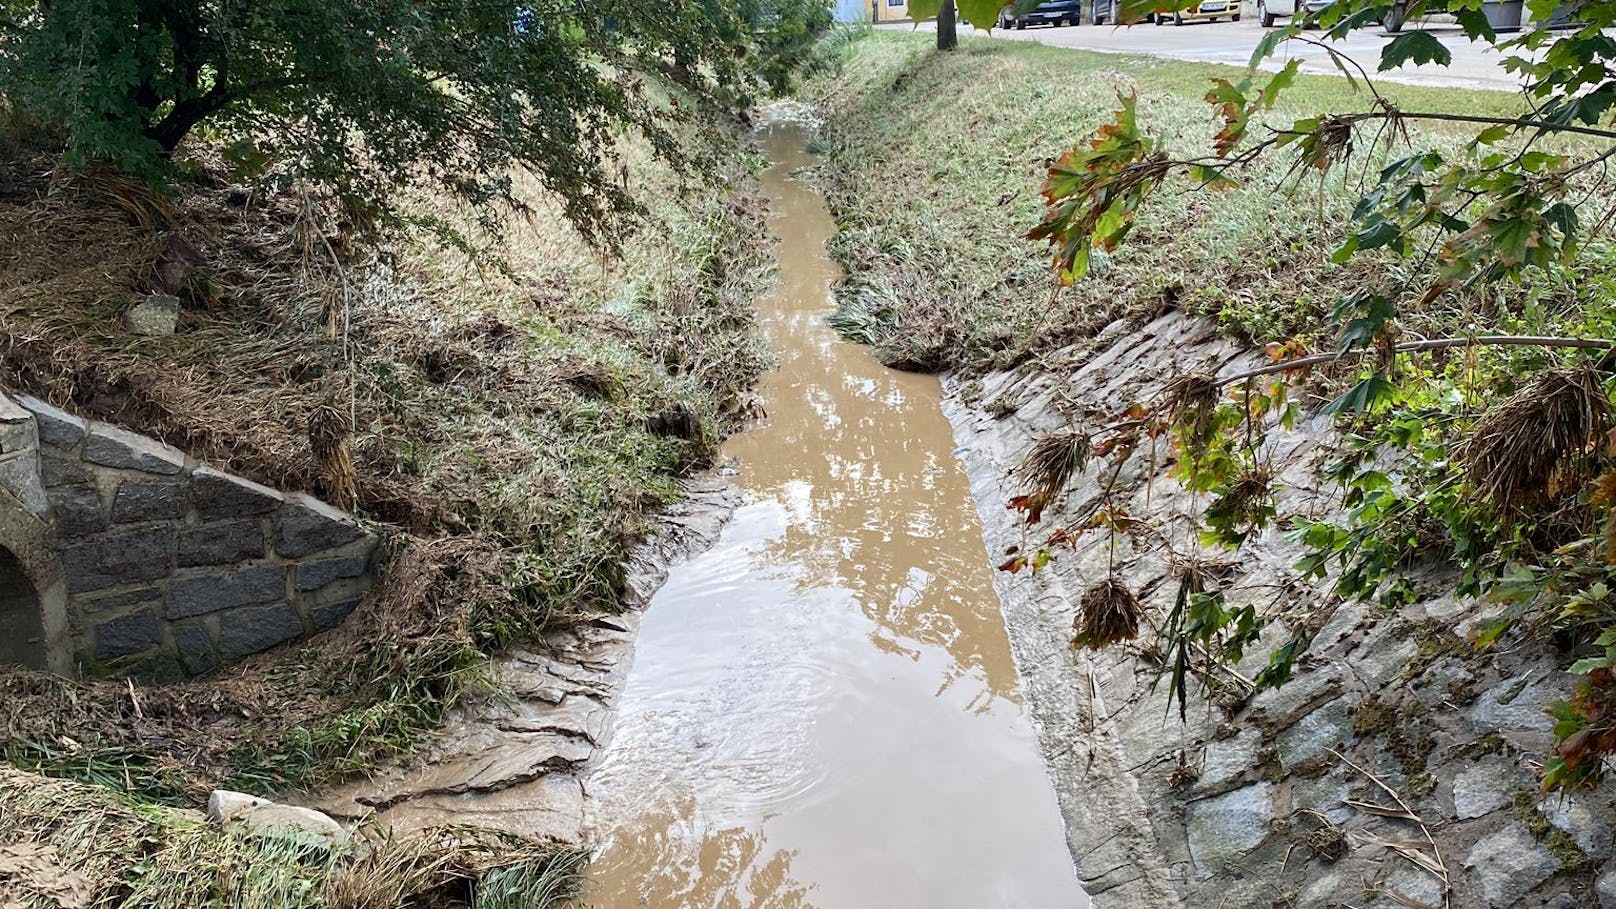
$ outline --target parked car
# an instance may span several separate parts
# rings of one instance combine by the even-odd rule
[[[1297,15],[1299,8],[1309,13],[1316,13],[1328,5],[1331,0],[1258,0],[1256,10],[1260,25],[1265,28],[1273,27],[1279,18],[1287,18]]]
[[[1081,0],[1052,0],[1052,2],[1040,3],[1034,10],[1018,15],[1012,15],[1011,10],[1007,8],[1000,14],[999,27],[1023,29],[1032,24],[1049,24],[1053,26],[1080,24],[1081,18]]]
[[[1220,18],[1226,18],[1232,21],[1240,22],[1242,0],[1205,0],[1201,3],[1175,13],[1163,13],[1154,15],[1154,24],[1161,25],[1170,22],[1176,26],[1191,21],[1201,20],[1214,21]]]

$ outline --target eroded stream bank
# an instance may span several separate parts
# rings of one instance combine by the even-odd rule
[[[778,289],[760,304],[765,335],[782,362],[761,386],[768,418],[724,447],[746,500],[712,550],[675,569],[645,614],[615,731],[602,766],[589,777],[591,832],[603,845],[585,902],[598,907],[1081,907],[1088,903],[1076,880],[1050,783],[1026,717],[966,476],[954,458],[937,379],[885,369],[862,348],[839,340],[823,320],[838,271],[823,249],[835,228],[817,191],[794,174],[813,165],[803,124],[780,112],[761,131],[772,165],[762,179],[780,242]]]

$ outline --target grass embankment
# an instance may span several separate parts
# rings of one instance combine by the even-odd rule
[[[428,198],[412,202],[414,216],[434,229],[363,238],[341,211],[294,191],[267,193],[236,185],[204,154],[183,164],[188,174],[172,198],[112,176],[51,174],[50,160],[16,158],[0,172],[0,385],[159,437],[213,464],[281,488],[306,489],[352,509],[394,535],[379,585],[341,629],[198,680],[132,688],[120,680],[74,682],[31,672],[0,672],[0,757],[23,769],[98,783],[155,804],[198,805],[219,784],[260,794],[318,787],[410,749],[459,697],[484,689],[486,654],[581,616],[619,609],[626,555],[660,509],[678,497],[677,479],[708,462],[722,433],[745,418],[749,388],[766,355],[752,334],[750,302],[765,276],[763,207],[738,152],[721,185],[686,194],[666,167],[631,154],[624,175],[650,210],[647,226],[611,255],[582,243],[538,185],[517,186],[527,210],[510,216],[497,236],[480,232],[475,214]],[[175,289],[187,302],[175,336],[137,339],[121,330],[119,312],[136,292]],[[80,837],[57,847],[64,863],[80,864]],[[0,805],[14,827],[28,806]]]
[[[1179,155],[1207,155],[1218,126],[1215,110],[1203,99],[1215,75],[1238,81],[1244,70],[1205,64],[1090,53],[987,38],[966,38],[957,53],[936,53],[929,36],[882,31],[850,44],[837,76],[817,79],[807,90],[828,122],[819,149],[829,156],[826,187],[842,231],[832,247],[849,272],[837,325],[853,338],[875,344],[890,364],[925,370],[950,369],[970,374],[1046,357],[1120,318],[1146,319],[1176,306],[1211,317],[1236,338],[1259,343],[1294,338],[1329,349],[1334,329],[1326,315],[1348,288],[1412,278],[1413,265],[1386,256],[1360,255],[1341,266],[1330,262],[1330,252],[1346,235],[1348,217],[1375,165],[1362,154],[1327,177],[1293,174],[1288,156],[1273,156],[1243,173],[1241,189],[1195,192],[1177,182],[1149,202],[1128,242],[1073,287],[1057,291],[1045,243],[1023,239],[1044,212],[1039,192],[1049,162],[1111,119],[1119,93],[1138,93],[1140,122]],[[1478,329],[1510,319],[1528,299],[1553,312],[1572,298],[1567,287],[1510,288],[1447,297],[1440,312],[1405,315],[1408,328]],[[1266,120],[1276,126],[1325,111],[1363,108],[1368,99],[1339,77],[1301,77]],[[1387,84],[1379,90],[1406,109],[1506,114],[1518,109],[1519,99],[1500,93]],[[1415,148],[1429,140],[1458,151],[1464,133],[1410,123]]]

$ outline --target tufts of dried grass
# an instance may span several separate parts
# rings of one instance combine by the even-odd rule
[[[1612,423],[1612,405],[1594,370],[1584,367],[1546,371],[1536,376],[1525,388],[1485,413],[1455,452],[1473,492],[1500,508],[1514,508],[1557,499],[1580,490],[1596,473]]]
[[[24,906],[83,909],[94,906],[138,906],[142,909],[387,909],[404,905],[424,909],[527,907],[543,909],[576,895],[583,856],[577,849],[464,827],[439,827],[399,836],[362,828],[358,848],[334,853],[312,851],[301,843],[270,836],[243,836],[214,827],[192,813],[136,805],[96,787],[39,777],[0,766],[0,841],[8,845],[0,857],[0,893]]]
[[[1136,638],[1142,616],[1142,606],[1133,591],[1117,578],[1109,577],[1085,590],[1079,602],[1079,612],[1074,622],[1073,646],[1097,650]]]
[[[1221,386],[1214,375],[1198,372],[1185,372],[1174,376],[1165,383],[1162,390],[1163,401],[1172,421],[1188,425],[1191,438],[1198,441],[1204,438],[1216,408],[1221,392]]]
[[[1017,474],[1028,494],[1041,496],[1044,502],[1053,502],[1056,496],[1064,490],[1072,477],[1084,470],[1092,447],[1092,441],[1088,434],[1076,428],[1065,428],[1051,433],[1038,440],[1017,468]]]

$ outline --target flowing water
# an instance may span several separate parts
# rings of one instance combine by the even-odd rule
[[[747,500],[712,550],[675,569],[646,612],[612,742],[591,781],[593,832],[603,843],[584,902],[600,909],[861,909],[1063,909],[1087,906],[1068,853],[1055,798],[1026,716],[966,478],[955,458],[936,378],[884,369],[865,349],[839,340],[824,322],[838,270],[823,248],[835,229],[818,192],[793,173],[816,162],[805,152],[806,128],[782,113],[761,129],[772,165],[762,178],[779,244],[777,289],[760,304],[764,333],[782,361],[761,387],[768,418],[726,444]]]

